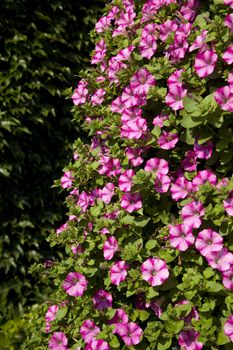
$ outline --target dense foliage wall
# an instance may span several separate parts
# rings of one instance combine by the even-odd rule
[[[97,44],[91,58],[93,68],[81,73],[77,88],[71,93],[75,121],[91,138],[90,143],[78,138],[74,144],[74,156],[61,179],[61,187],[68,190],[67,204],[69,217],[60,230],[50,236],[51,245],[65,247],[66,255],[61,261],[57,260],[50,269],[34,268],[44,279],[46,275],[54,281],[54,290],[47,302],[41,305],[35,305],[31,311],[31,335],[24,345],[24,349],[81,350],[137,349],[146,350],[231,350],[233,342],[233,182],[232,171],[233,161],[232,142],[233,80],[232,70],[233,58],[233,0],[198,1],[194,0],[113,0],[92,32]]]
[[[91,48],[89,33],[105,1],[87,0],[83,1],[47,0],[1,0],[0,5],[1,20],[0,25],[0,215],[0,270],[1,274],[0,291],[0,313],[3,320],[18,315],[22,310],[23,305],[32,303],[42,295],[41,287],[37,287],[33,278],[28,275],[28,268],[34,262],[43,262],[47,258],[51,258],[51,250],[46,242],[49,230],[61,221],[65,211],[63,204],[64,195],[51,188],[55,179],[60,177],[64,166],[72,155],[72,143],[79,133],[78,125],[71,127],[70,100],[65,101],[64,90],[77,84],[75,74],[87,62],[86,58]]]

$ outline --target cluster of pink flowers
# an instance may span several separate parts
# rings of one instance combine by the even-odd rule
[[[96,23],[95,29],[101,38],[96,44],[91,63],[97,66],[95,79],[90,83],[82,78],[71,97],[75,106],[88,104],[88,112],[85,116],[85,127],[90,127],[93,137],[89,148],[91,155],[83,164],[94,162],[93,177],[86,187],[85,180],[79,188],[75,188],[74,170],[65,172],[61,180],[61,186],[69,191],[69,198],[74,204],[74,211],[67,222],[57,229],[57,234],[66,230],[69,226],[79,222],[83,228],[82,239],[92,239],[96,233],[101,241],[97,248],[101,250],[102,264],[97,276],[105,275],[105,281],[100,290],[89,284],[96,277],[85,278],[85,265],[79,267],[81,272],[69,272],[61,286],[70,297],[81,297],[90,290],[92,307],[101,314],[100,321],[84,320],[80,328],[80,335],[86,350],[109,350],[110,346],[105,339],[101,339],[101,322],[117,301],[117,293],[123,291],[134,269],[138,269],[140,287],[158,292],[167,286],[173,277],[172,266],[153,251],[149,253],[143,243],[144,258],[133,262],[122,254],[125,242],[121,239],[119,226],[122,218],[133,219],[140,225],[140,216],[149,214],[153,197],[164,205],[164,200],[170,201],[178,214],[169,225],[161,220],[165,234],[161,241],[161,251],[168,249],[177,255],[192,249],[204,258],[204,264],[211,267],[221,276],[223,285],[228,291],[233,290],[233,255],[228,248],[228,243],[209,222],[207,205],[200,193],[210,188],[218,193],[229,183],[228,177],[218,181],[217,175],[208,166],[215,151],[215,143],[196,137],[194,142],[192,130],[184,130],[180,121],[186,111],[185,103],[215,75],[221,62],[227,67],[233,63],[233,46],[225,47],[223,54],[219,55],[218,44],[210,41],[208,30],[198,29],[199,24],[193,24],[200,8],[197,0],[180,1],[176,0],[146,0],[142,7],[142,16],[138,17],[133,0],[122,0],[122,6],[112,6],[108,13]],[[114,325],[113,333],[129,348],[139,344],[143,336],[143,329],[135,322],[130,322],[128,315],[123,309],[117,309],[114,316],[108,323]],[[198,320],[201,316],[193,305],[191,312],[183,318],[184,328],[177,337],[178,345],[185,350],[201,350],[203,345],[198,339],[200,335],[195,329],[193,319]],[[233,112],[233,72],[228,75],[228,84],[213,90],[214,99],[223,111]],[[139,291],[133,298],[137,309],[146,310],[158,318],[162,315],[163,296],[148,301],[144,292]],[[54,332],[50,339],[49,349],[68,349],[68,340],[63,332]],[[233,191],[222,202],[222,209],[227,221],[233,214]],[[48,333],[59,309],[56,304],[48,309],[45,318]],[[78,238],[73,238],[71,250],[74,254],[85,253],[87,262],[89,250],[84,251],[85,244],[79,245]],[[224,323],[224,332],[233,343],[233,315]],[[159,10],[173,5],[176,9],[167,20],[159,16]],[[233,14],[228,14],[224,21],[225,31],[233,32]],[[125,47],[108,52],[110,46],[122,42],[125,37]],[[102,211],[95,226],[95,205]],[[155,62],[160,54],[158,61],[161,66],[161,72],[156,70]],[[187,80],[191,70],[195,87]],[[232,0],[224,0],[225,4],[233,8]],[[188,300],[181,300],[174,307],[188,303]],[[74,157],[81,166],[80,154]],[[110,101],[109,85],[114,93]],[[104,109],[110,121],[105,123]],[[112,153],[110,144],[119,143],[119,148],[114,144]],[[126,231],[130,229],[130,225],[122,225]],[[92,180],[94,184],[92,189],[87,188]],[[150,111],[156,104],[156,114]],[[151,233],[150,229],[144,232],[146,237]],[[140,181],[145,178],[146,189]],[[183,141],[190,136],[191,143]],[[96,121],[103,125],[98,128]],[[162,108],[157,109],[158,101]],[[113,41],[109,45],[110,35]],[[187,60],[191,68],[186,67]],[[183,61],[186,66],[180,68]],[[111,116],[115,124],[111,125]],[[114,220],[117,224],[114,231]],[[94,112],[90,113],[90,105]]]

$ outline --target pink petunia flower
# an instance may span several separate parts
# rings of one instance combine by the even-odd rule
[[[46,313],[45,317],[46,321],[52,321],[54,320],[59,309],[59,306],[57,305],[53,305],[49,307]]]
[[[116,261],[118,262],[114,263],[110,269],[110,277],[112,284],[117,285],[117,286],[123,281],[126,279],[127,273],[128,264],[124,261]]]
[[[147,36],[142,38],[139,44],[139,48],[141,56],[145,58],[149,59],[153,56],[157,49],[157,42],[155,36],[151,35],[149,35]]]
[[[127,147],[125,150],[125,155],[126,155],[128,159],[130,164],[135,167],[141,165],[143,163],[143,159],[140,155],[142,154],[142,149],[140,148],[135,148]]]
[[[233,92],[231,87],[229,86],[223,86],[225,87],[218,88],[214,93],[214,97],[216,101],[221,107],[224,110],[228,111],[233,112]]]
[[[228,271],[233,264],[233,254],[229,252],[227,248],[223,247],[221,250],[216,252],[217,251],[210,252],[206,258],[208,262],[208,263],[212,268],[217,269],[220,271]]]
[[[181,70],[177,70],[171,74],[167,81],[169,90],[170,90],[170,89],[173,85],[182,87],[182,74],[184,71],[184,69],[179,69]]]
[[[72,98],[74,105],[78,105],[83,104],[87,101],[88,93],[88,89],[86,87],[87,84],[85,83],[81,80],[78,85],[78,86],[75,90],[74,95],[73,93]]]
[[[196,249],[200,252],[200,254],[206,257],[208,257],[209,254],[213,252],[217,252],[223,249],[223,238],[216,232],[211,229],[204,229],[198,233],[195,244]]]
[[[91,203],[90,195],[84,191],[82,191],[82,192],[79,196],[78,202],[77,203],[81,208],[83,212],[86,212]]]
[[[213,147],[214,145],[212,141],[208,141],[204,143],[199,145],[197,141],[195,141],[194,146],[194,150],[197,157],[197,158],[202,159],[207,159],[211,158],[213,150]]]
[[[144,170],[147,172],[153,172],[156,174],[166,175],[167,174],[169,170],[169,166],[167,161],[163,159],[159,158],[150,158],[146,163]]]
[[[162,133],[158,139],[157,142],[161,149],[169,150],[175,147],[176,144],[179,140],[178,135],[174,133],[163,131],[162,132]]]
[[[64,187],[64,189],[72,187],[72,183],[74,179],[74,178],[71,171],[67,171],[65,172],[64,173],[64,174],[61,179],[61,185],[63,189]]]
[[[196,170],[197,168],[197,159],[196,152],[192,150],[190,150],[185,153],[185,157],[182,161],[182,165],[184,169],[184,170],[189,171],[191,172]]]
[[[232,343],[233,341],[233,315],[230,315],[226,322],[224,324],[224,333],[228,336]]]
[[[192,183],[193,187],[193,191],[198,191],[200,186],[201,185],[205,184],[207,182],[214,186],[217,184],[217,178],[215,174],[212,171],[208,170],[201,170],[203,171],[198,171],[197,175],[193,178]]]
[[[177,25],[175,21],[167,20],[159,26],[159,37],[161,41],[165,42],[170,34],[173,32],[175,32],[177,29]]]
[[[190,46],[189,51],[190,52],[191,52],[197,49],[200,49],[200,53],[201,52],[205,50],[207,50],[207,46],[205,42],[206,42],[206,37],[208,32],[207,30],[203,30],[199,36],[197,36],[193,44]]]
[[[118,243],[115,237],[114,236],[110,236],[105,242],[103,248],[104,259],[107,260],[111,260],[113,257],[115,253],[118,249]]]
[[[114,191],[115,187],[113,183],[107,183],[100,192],[100,197],[103,201],[105,204],[109,204],[114,194]]]
[[[48,345],[49,349],[56,350],[68,350],[67,346],[68,342],[68,340],[64,333],[62,332],[54,332],[50,340]]]
[[[187,89],[185,89],[179,85],[174,85],[176,84],[169,86],[169,91],[165,98],[165,100],[166,104],[174,110],[179,110],[183,109],[183,99],[187,94]]]
[[[133,139],[139,139],[145,135],[147,131],[147,122],[145,118],[141,118],[139,117],[132,120],[130,120],[126,123],[123,123],[122,127],[121,125],[121,133],[120,133],[122,138]]]
[[[229,290],[233,290],[233,265],[231,265],[230,269],[226,271],[223,271],[222,274],[222,278],[224,279],[222,279],[224,287]]]
[[[58,235],[64,231],[68,228],[68,223],[66,223],[60,226],[60,227],[56,229],[56,234]]]
[[[93,95],[92,94],[91,101],[93,105],[98,105],[102,104],[103,100],[104,102],[104,97],[106,93],[107,92],[103,89],[98,89],[98,91],[97,89]]]
[[[126,211],[130,213],[134,211],[136,211],[142,208],[142,198],[140,194],[141,193],[135,192],[137,193],[133,193],[127,192],[129,193],[126,193],[122,196],[121,201],[120,203],[122,208],[126,210]]]
[[[118,185],[120,190],[124,192],[129,192],[131,190],[132,184],[132,179],[135,174],[133,170],[132,169],[128,169],[130,170],[127,170],[123,173],[121,175],[118,180]]]
[[[224,4],[227,5],[229,5],[232,9],[233,7],[233,0],[224,0]]]
[[[122,339],[127,346],[131,346],[139,344],[141,340],[142,334],[143,336],[143,331],[136,323],[132,322],[128,323],[124,323],[120,325],[118,333],[122,338]]]
[[[169,177],[169,176],[161,174],[157,174],[154,184],[156,192],[160,193],[164,193],[168,192],[169,186],[170,188],[171,180]]]
[[[230,65],[231,64],[233,63],[233,46],[229,46],[222,56],[225,62]]]
[[[162,128],[164,124],[164,121],[168,119],[169,117],[168,115],[164,115],[163,114],[156,116],[153,120],[153,125],[156,126],[160,126],[158,127]]]
[[[97,339],[93,340],[90,344],[87,344],[84,350],[109,350],[110,348],[109,344],[105,341],[102,339]]]
[[[218,57],[216,53],[212,50],[207,50],[203,52],[199,52],[196,56],[194,66],[195,69],[197,74],[200,78],[204,78],[213,73]]]
[[[93,300],[94,307],[99,310],[102,310],[106,308],[112,307],[112,295],[104,290],[103,289],[99,289],[94,295],[92,300]]]
[[[63,288],[66,292],[68,294],[71,296],[82,296],[84,292],[87,288],[88,282],[85,277],[81,273],[75,272],[70,272],[63,283]]]
[[[122,93],[121,100],[125,107],[127,108],[131,108],[137,106],[143,105],[143,100],[140,95],[133,90],[131,86],[128,86],[124,88]]]
[[[170,188],[172,199],[174,199],[176,201],[186,198],[191,192],[193,187],[191,182],[189,182],[184,176],[180,176],[171,186],[171,190]]]
[[[199,342],[198,341],[199,333],[194,330],[195,329],[191,329],[186,331],[181,331],[180,336],[179,334],[178,342],[182,349],[187,350],[201,350],[203,346],[203,344]]]
[[[111,23],[111,21],[110,17],[106,16],[102,16],[104,17],[101,17],[97,23],[96,22],[95,29],[97,33],[101,33],[105,31],[107,29],[108,29]]]
[[[119,51],[118,53],[115,57],[116,60],[119,61],[126,61],[130,59],[130,56],[132,52],[135,48],[136,47],[132,45],[127,47],[126,48]]]
[[[86,320],[85,320],[80,328],[80,332],[82,339],[83,337],[84,342],[88,344],[92,342],[96,337],[99,332],[100,332],[100,328],[97,326],[96,325],[92,320],[88,319]]]
[[[122,330],[121,329],[122,324],[127,324],[129,319],[127,313],[122,309],[117,309],[115,313],[113,318],[107,322],[110,324],[113,324],[114,326],[113,333],[116,334],[120,334],[118,333]]]
[[[190,246],[194,244],[195,238],[192,233],[192,230],[190,229],[186,230],[188,229],[182,224],[179,224],[175,226],[169,225],[169,234],[170,232],[169,238],[171,246],[179,250],[180,251],[186,251]]]
[[[232,32],[233,30],[233,14],[228,14],[225,19],[224,22],[225,25],[231,29]]]
[[[141,95],[146,95],[151,87],[156,85],[156,81],[153,75],[145,68],[141,68],[131,77],[130,81],[130,85],[133,90],[137,93]]]
[[[228,215],[233,216],[233,196],[230,196],[229,198],[223,201],[223,204],[224,208],[226,211]]]
[[[96,45],[95,47],[95,51],[91,61],[92,64],[95,64],[103,62],[105,56],[107,51],[107,47],[105,42],[102,38]]]
[[[184,206],[182,209],[181,214],[181,218],[182,216],[184,226],[188,229],[189,228],[199,228],[201,225],[202,221],[201,217],[204,216],[204,208],[201,202],[197,202],[193,201]]]
[[[165,280],[169,277],[169,271],[166,263],[164,260],[157,258],[148,258],[141,266],[141,268],[142,278],[154,287],[163,284]]]

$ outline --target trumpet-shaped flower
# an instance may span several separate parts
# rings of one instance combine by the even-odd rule
[[[124,194],[121,199],[121,207],[130,213],[134,211],[136,211],[142,208],[142,198],[140,194],[141,193],[132,193],[128,192]]]
[[[111,260],[113,257],[115,253],[118,249],[118,243],[115,237],[114,236],[110,236],[105,242],[103,248],[104,259],[107,260]]]
[[[194,66],[195,69],[197,74],[200,78],[204,78],[213,73],[213,72],[215,68],[218,57],[216,53],[212,50],[207,50],[203,52],[199,52],[196,56]]]
[[[233,315],[230,315],[226,322],[224,324],[224,333],[228,336],[232,343],[233,341]]]
[[[190,229],[186,230],[188,229],[182,224],[179,224],[175,226],[169,225],[169,232],[170,234],[169,238],[171,246],[179,250],[180,251],[186,251],[190,246],[194,244],[195,238],[192,233],[192,230]]]
[[[88,282],[85,277],[81,273],[75,272],[70,272],[63,283],[63,288],[66,292],[68,294],[71,296],[82,296],[84,292],[87,288]]]
[[[136,323],[132,322],[128,323],[123,323],[119,328],[118,334],[122,337],[122,339],[127,346],[133,346],[139,344],[141,340],[142,334],[143,336],[143,331]]]
[[[211,229],[204,229],[198,233],[195,244],[196,249],[200,252],[200,254],[207,258],[210,253],[221,251],[223,247],[223,238],[216,232]]]
[[[146,281],[152,286],[157,286],[163,284],[165,280],[169,277],[169,271],[166,263],[164,260],[157,258],[148,258],[141,266],[141,268],[142,278]]]
[[[182,208],[181,215],[184,224],[187,229],[190,228],[199,228],[201,225],[202,221],[201,217],[204,216],[204,208],[201,202],[197,202],[193,201],[187,204]]]
[[[116,261],[118,262],[114,263],[110,269],[110,277],[112,284],[117,285],[117,286],[123,281],[124,281],[127,275],[127,270],[128,266],[126,262],[124,261]]]
[[[99,289],[94,295],[93,300],[94,307],[99,310],[102,310],[106,308],[112,307],[112,295],[104,290],[103,289]]]
[[[233,63],[233,46],[229,46],[222,56],[225,62],[230,65],[231,64]]]
[[[67,346],[68,342],[68,340],[64,333],[62,332],[54,332],[50,340],[48,345],[49,349],[56,350],[68,350]]]
[[[92,342],[100,331],[100,329],[92,320],[88,319],[84,321],[80,329],[80,333],[82,338],[83,338],[84,342],[88,344]]]

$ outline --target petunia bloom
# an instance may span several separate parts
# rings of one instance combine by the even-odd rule
[[[50,340],[48,345],[49,349],[56,350],[68,350],[67,346],[68,342],[68,340],[64,333],[62,332],[54,332]]]
[[[100,289],[94,294],[93,299],[93,303],[95,308],[99,310],[102,310],[106,308],[112,307],[112,295],[104,290],[102,289]]]
[[[141,340],[142,334],[143,336],[143,331],[136,323],[132,322],[123,324],[120,325],[118,334],[122,337],[122,339],[127,346],[131,346],[139,344]]]
[[[118,261],[112,265],[112,266],[110,269],[110,277],[112,284],[113,284],[118,286],[120,283],[126,279],[127,273],[128,264],[126,262],[122,260],[123,261]]]
[[[179,224],[175,226],[169,225],[169,230],[170,236],[169,234],[169,239],[171,246],[179,250],[180,251],[186,251],[190,246],[194,244],[195,238],[192,233],[192,230],[190,229],[186,230],[188,229],[182,224]]]
[[[122,196],[121,201],[120,203],[122,208],[126,210],[126,211],[130,213],[134,211],[136,211],[142,208],[142,198],[139,192],[133,193],[127,192]]]
[[[230,315],[226,322],[224,324],[224,333],[228,336],[232,343],[233,341],[233,315]]]
[[[113,257],[115,253],[118,249],[118,243],[115,237],[114,236],[110,236],[105,242],[103,248],[104,259],[107,260],[111,260]]]
[[[196,202],[194,201],[187,204],[183,207],[181,212],[181,216],[183,220],[183,223],[187,229],[190,228],[198,228],[201,226],[202,220],[202,216],[204,216],[204,208],[201,202]]]
[[[157,286],[163,284],[165,280],[169,277],[169,271],[166,263],[164,260],[157,258],[148,258],[141,266],[141,268],[142,278],[149,283],[149,284],[153,286]]]
[[[211,229],[204,229],[198,233],[195,244],[196,249],[200,252],[200,254],[206,257],[211,253],[220,251],[223,247],[223,238],[216,232]]]
[[[63,283],[63,288],[66,292],[68,294],[71,296],[82,296],[84,292],[87,288],[88,282],[85,277],[81,273],[75,272],[70,272]]]
[[[207,50],[203,52],[199,52],[196,56],[194,66],[195,69],[197,74],[200,78],[204,78],[213,73],[213,72],[215,68],[218,57],[216,53],[212,50]]]
[[[186,331],[181,331],[180,336],[179,334],[178,342],[182,349],[187,350],[201,350],[203,346],[204,345],[200,342],[198,342],[199,333],[194,330],[195,329],[191,329]]]
[[[80,329],[80,333],[82,338],[83,338],[84,342],[88,344],[92,342],[100,331],[100,329],[92,320],[88,319],[84,321]]]

